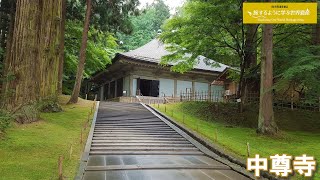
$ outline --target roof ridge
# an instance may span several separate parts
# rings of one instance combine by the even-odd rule
[[[128,52],[122,53],[121,54],[125,56],[134,58],[138,60],[153,62],[160,64],[161,60],[162,57],[171,54],[170,52],[166,50],[165,45],[166,44],[157,39],[153,39],[148,43],[134,50]],[[228,66],[224,64],[218,62],[212,59],[206,57],[202,55],[197,56],[198,62],[194,67],[194,69],[198,69],[202,70],[219,72],[223,72]],[[212,61],[217,63],[221,66],[219,67],[213,67],[212,65],[208,65],[204,60],[205,59],[212,60]],[[174,63],[173,63],[169,65],[174,65]]]

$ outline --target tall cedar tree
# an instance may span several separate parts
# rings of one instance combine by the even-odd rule
[[[38,100],[44,98],[57,95],[59,60],[60,48],[59,50],[60,40],[61,12],[62,4],[61,0],[43,0],[37,1],[17,0],[16,7],[13,35],[7,47],[5,64],[6,62],[5,77],[11,79],[4,83],[4,94],[5,98],[4,102],[7,109],[16,109],[24,105]]]
[[[258,123],[258,127],[257,132],[262,134],[266,134],[273,135],[277,133],[278,129],[274,119],[273,104],[273,24],[268,24],[264,25],[263,24],[262,46],[261,69],[260,95],[259,112]],[[273,0],[266,0],[266,2],[270,2]]]
[[[61,25],[60,48],[60,55],[59,64],[58,81],[58,94],[62,94],[63,78],[63,72],[64,64],[65,54],[64,50],[65,46],[65,33],[66,15],[66,0],[62,0],[62,16]]]
[[[87,0],[87,8],[85,18],[83,33],[82,38],[82,42],[80,50],[79,61],[76,78],[74,88],[70,99],[68,103],[77,103],[78,101],[78,97],[80,93],[81,83],[82,81],[84,68],[86,56],[86,52],[88,36],[89,27],[90,23],[91,11],[92,4],[91,0]]]

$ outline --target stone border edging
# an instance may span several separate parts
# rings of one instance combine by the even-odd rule
[[[73,179],[77,180],[81,180],[83,177],[85,170],[85,168],[89,158],[89,154],[91,146],[95,126],[98,113],[100,102],[101,101],[97,101],[96,109],[94,115],[90,130],[85,147],[84,151],[83,152],[80,160],[80,164],[78,172],[75,178]]]

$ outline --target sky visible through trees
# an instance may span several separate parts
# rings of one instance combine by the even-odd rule
[[[185,0],[164,0],[164,2],[170,9],[170,13],[172,14],[176,13],[177,8],[178,8],[182,7],[185,2]],[[149,5],[153,3],[154,2],[156,1],[154,0],[139,0],[140,4],[139,8],[141,9],[145,8],[148,3]]]

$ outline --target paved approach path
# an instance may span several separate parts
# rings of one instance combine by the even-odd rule
[[[233,170],[228,166],[210,157],[198,149],[191,140],[182,136],[180,131],[170,125],[165,121],[154,114],[140,104],[133,104],[101,102],[99,108],[94,130],[91,138],[88,142],[91,144],[84,170],[81,178],[85,180],[172,180],[195,180],[209,180],[216,179],[220,180],[229,179],[240,180],[249,178]]]

